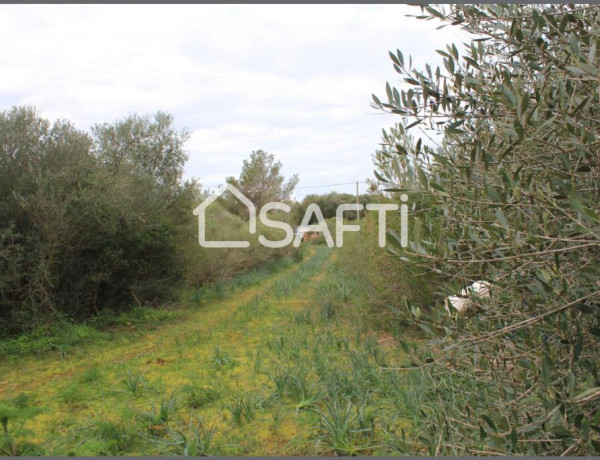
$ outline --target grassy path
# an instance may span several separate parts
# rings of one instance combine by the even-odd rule
[[[80,345],[64,356],[57,353],[38,358],[32,357],[0,363],[0,412],[17,406],[23,409],[10,423],[12,448],[17,453],[96,455],[186,455],[275,455],[380,453],[394,452],[398,430],[406,425],[407,387],[399,375],[380,372],[379,367],[403,359],[395,350],[386,349],[368,331],[351,288],[334,270],[336,256],[327,247],[311,247],[307,260],[265,277],[258,285],[242,289],[222,299],[188,309],[178,318],[147,330],[142,326],[116,329],[109,341]]]

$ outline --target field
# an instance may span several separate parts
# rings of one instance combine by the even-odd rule
[[[157,311],[151,319],[124,321],[88,338],[35,355],[7,357],[0,366],[0,415],[7,414],[10,442],[4,447],[7,454],[93,455],[242,455],[397,454],[416,399],[411,376],[381,369],[404,364],[391,335],[372,332],[359,306],[362,299],[337,265],[336,253],[322,245],[311,245],[303,261],[281,263],[269,272],[253,272],[201,291],[185,293],[186,300],[169,311]]]

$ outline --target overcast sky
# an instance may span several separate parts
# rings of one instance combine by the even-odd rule
[[[149,114],[161,109],[174,115],[177,127],[187,127],[193,133],[186,147],[190,155],[185,175],[197,177],[206,186],[214,187],[224,183],[225,176],[240,174],[242,162],[253,150],[262,149],[274,154],[283,163],[285,176],[298,173],[301,181],[294,195],[300,200],[306,193],[354,192],[355,185],[316,187],[321,185],[363,181],[374,176],[371,156],[381,139],[381,130],[400,120],[396,117],[380,113],[370,107],[372,93],[385,96],[385,82],[396,83],[399,77],[393,70],[387,51],[399,48],[406,56],[411,53],[418,68],[426,63],[441,64],[441,58],[434,50],[462,41],[458,29],[449,27],[436,32],[437,23],[408,18],[406,14],[419,15],[419,7],[400,5],[52,5],[0,5],[0,109],[23,104],[35,105],[48,119],[66,118],[85,131],[93,124],[121,119],[132,113]]]

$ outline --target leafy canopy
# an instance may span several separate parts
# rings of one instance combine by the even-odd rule
[[[257,150],[252,152],[249,160],[244,160],[241,173],[239,178],[227,177],[226,182],[236,187],[255,204],[258,209],[268,202],[282,202],[290,199],[291,195],[299,180],[298,175],[294,174],[286,181],[281,171],[283,165],[280,161],[276,161],[274,155],[261,150]],[[243,208],[233,198],[226,200],[226,207],[240,216],[246,216]]]
[[[440,51],[444,67],[416,69],[400,50],[389,53],[394,68],[403,80],[397,88],[387,83],[385,97],[373,96],[374,106],[401,116],[403,121],[383,138],[386,148],[379,154],[380,166],[377,174],[391,193],[403,191],[428,207],[412,214],[410,247],[405,252],[398,246],[391,251],[447,280],[436,305],[414,305],[406,300],[406,317],[426,331],[443,351],[436,354],[430,348],[414,357],[431,377],[418,429],[430,454],[482,453],[486,454],[587,455],[600,452],[598,401],[600,397],[600,286],[600,137],[600,61],[599,46],[600,7],[581,5],[459,5],[448,7],[422,7],[421,19],[442,21],[442,26],[461,26],[473,39],[460,48],[453,44]],[[494,283],[492,300],[478,301],[470,316],[449,322],[440,303],[443,297],[480,278]],[[407,135],[420,129],[425,135],[411,142]],[[436,146],[428,139],[442,139]]]

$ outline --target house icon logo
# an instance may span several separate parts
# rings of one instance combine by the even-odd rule
[[[249,232],[252,234],[256,233],[256,207],[244,194],[231,184],[227,184],[223,186],[214,194],[201,203],[198,207],[194,209],[193,214],[198,216],[199,230],[199,242],[202,247],[209,248],[246,248],[250,246],[250,241],[206,241],[206,209],[223,194],[228,191],[241,201],[249,209]]]
[[[403,248],[408,246],[408,207],[405,203],[400,206],[394,203],[369,203],[364,208],[362,204],[340,204],[336,210],[335,223],[335,229],[336,243],[332,238],[329,228],[318,205],[313,203],[308,206],[302,221],[295,234],[291,226],[286,222],[269,218],[267,214],[271,211],[290,213],[291,205],[281,202],[270,202],[263,205],[258,216],[263,226],[277,229],[285,233],[285,238],[278,240],[272,240],[263,235],[258,235],[258,242],[268,248],[281,248],[292,244],[297,248],[304,239],[304,234],[311,232],[321,232],[329,247],[343,247],[343,232],[355,232],[360,231],[361,227],[344,223],[344,212],[353,211],[360,211],[365,208],[369,211],[376,211],[379,215],[379,223],[378,240],[380,247],[385,247],[386,241],[386,212],[400,210],[401,230],[400,243]],[[200,246],[207,248],[250,248],[250,241],[206,241],[206,209],[223,194],[229,192],[243,203],[249,211],[249,233],[254,235],[257,231],[257,209],[253,202],[234,186],[227,183],[193,210],[193,214],[198,216]],[[404,194],[400,197],[403,203],[407,200],[408,196]],[[318,224],[310,224],[312,216],[316,218]]]

